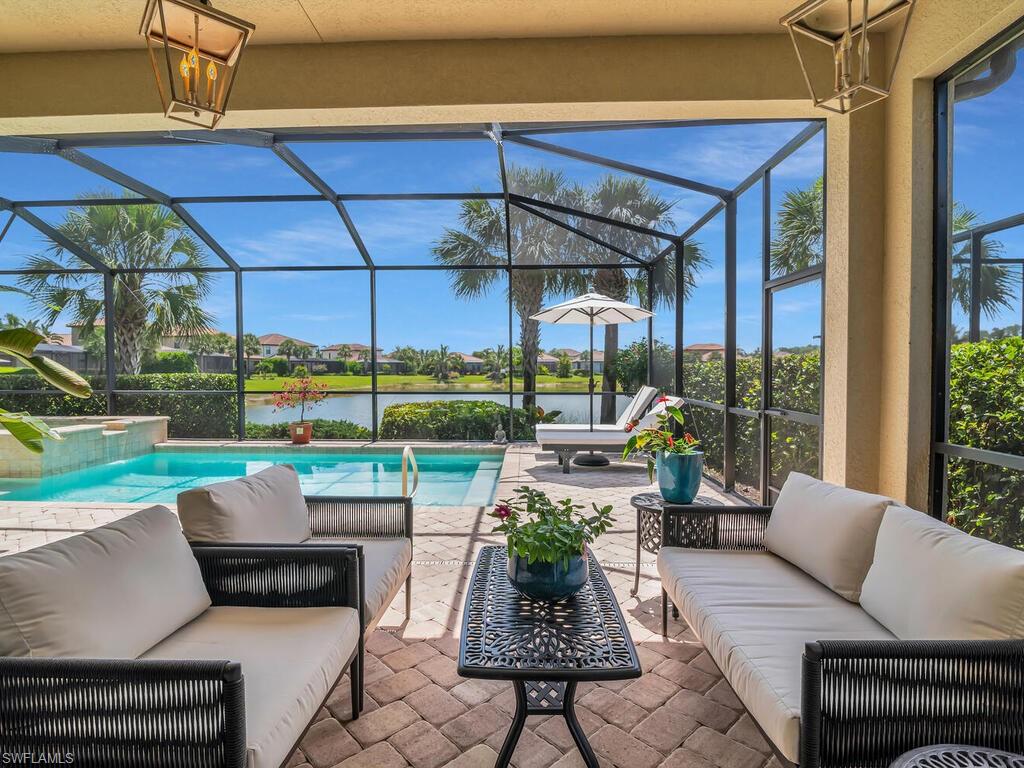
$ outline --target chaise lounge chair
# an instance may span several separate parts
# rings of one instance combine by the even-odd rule
[[[614,424],[596,424],[592,426],[585,424],[544,424],[536,426],[536,439],[542,449],[555,451],[564,474],[569,474],[573,456],[580,451],[621,453],[629,437],[626,427],[630,422],[641,419],[653,421],[654,416],[664,410],[666,403],[659,403],[645,416],[646,411],[659,393],[654,387],[645,386],[641,388],[619,418]],[[679,404],[676,398],[669,398],[670,403]]]

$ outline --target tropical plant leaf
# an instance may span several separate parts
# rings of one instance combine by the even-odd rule
[[[49,383],[61,390],[73,396],[81,398],[89,398],[92,394],[92,387],[83,377],[51,359],[37,355],[23,359],[40,376]]]
[[[0,351],[13,354],[21,358],[26,359],[32,355],[37,345],[45,341],[44,336],[31,330],[23,328],[16,328],[12,329],[0,330]]]
[[[37,454],[43,452],[43,439],[47,438],[59,441],[63,440],[62,436],[39,419],[25,412],[9,412],[0,408],[0,425],[5,429],[26,448],[30,451]]]

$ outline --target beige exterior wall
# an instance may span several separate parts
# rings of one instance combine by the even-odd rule
[[[847,118],[828,118],[828,228],[826,284],[825,475],[828,479],[884,493],[918,506],[926,504],[929,444],[932,253],[932,79],[1024,13],[1024,0],[919,0],[888,101]],[[783,35],[739,35],[393,42],[255,47],[248,51],[224,127],[251,127],[439,124],[460,122],[814,116],[788,38]],[[65,53],[0,55],[5,87],[0,90],[0,133],[67,133],[175,128],[155,110],[157,100],[147,59],[142,51],[93,51]]]

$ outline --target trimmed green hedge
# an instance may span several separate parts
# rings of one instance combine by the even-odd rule
[[[998,452],[1024,456],[1024,338],[1011,337],[954,345],[951,350],[950,367],[950,442]],[[947,522],[968,532],[1013,547],[1024,549],[1024,473],[974,461],[952,458],[948,462],[948,489]]]
[[[126,415],[164,415],[169,417],[168,434],[170,438],[229,438],[238,436],[238,412],[235,375],[231,374],[158,373],[116,376],[116,388],[130,390],[176,390],[181,391],[214,390],[225,394],[183,394],[179,392],[146,394],[119,394],[115,396],[115,410]],[[105,377],[94,376],[88,378],[96,392],[91,398],[81,399],[61,394],[53,395],[31,392],[12,394],[0,394],[0,407],[16,411],[24,410],[39,416],[63,416],[106,415],[106,396],[101,390],[106,386]],[[34,374],[19,374],[0,377],[0,389],[17,390],[50,389],[49,385]]]
[[[370,440],[372,431],[351,421],[340,420],[312,419],[313,431],[313,439],[331,439],[335,440],[352,439],[361,439]],[[246,422],[246,439],[271,440],[290,439],[288,424],[284,423],[274,424],[259,424],[252,422]]]
[[[500,423],[508,431],[509,407],[490,400],[436,400],[436,401],[404,403],[386,406],[378,429],[382,439],[492,440],[496,429]],[[516,435],[532,434],[532,423],[524,409],[515,407],[513,414]]]

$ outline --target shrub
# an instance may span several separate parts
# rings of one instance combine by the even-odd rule
[[[616,356],[614,373],[619,387],[625,391],[635,391],[647,383],[647,343],[643,340],[638,340],[619,350]],[[654,382],[670,382],[674,377],[674,357],[671,346],[655,339],[654,346],[655,363],[654,374]]]
[[[950,365],[949,442],[1015,455],[1024,455],[1024,338],[1010,337],[955,345],[951,348]],[[1010,546],[1024,549],[1024,472],[968,460],[952,458],[948,461],[947,522],[971,533]]]
[[[326,375],[328,372],[328,367],[323,364],[316,364],[311,367],[311,372],[313,376]]]
[[[292,372],[292,376],[299,378],[309,378],[309,371],[306,365],[300,364],[296,365]]]
[[[261,362],[267,364],[274,375],[284,377],[289,375],[289,361],[283,357],[278,356],[267,358]]]
[[[437,401],[404,403],[386,406],[378,429],[382,439],[491,440],[499,423],[508,429],[509,407],[490,400],[439,400]],[[517,407],[513,412],[515,434],[521,436],[531,433],[527,411]]]
[[[254,374],[263,377],[272,377],[274,374],[274,366],[267,360],[261,360],[254,368]]]
[[[371,438],[371,430],[347,420],[312,419],[311,422],[313,426],[313,434],[315,439],[363,439],[367,440]],[[282,440],[290,438],[288,425],[284,423],[267,425],[246,422],[246,435],[247,439],[270,440]]]
[[[558,357],[557,371],[556,374],[557,378],[564,379],[570,378],[572,374],[572,362],[570,358],[567,354],[563,353]]]
[[[142,374],[168,373],[198,373],[198,368],[195,358],[189,351],[169,351],[167,352],[157,352],[152,359],[145,361],[142,366]]]
[[[117,375],[116,382],[117,389],[144,391],[139,394],[115,394],[115,411],[125,415],[164,415],[169,417],[168,432],[170,438],[214,438],[237,437],[238,413],[235,376],[231,374],[170,374]],[[106,385],[105,377],[96,376],[87,378],[94,389],[94,395],[88,399],[34,392],[0,395],[0,406],[12,410],[26,410],[39,416],[98,416],[107,414],[106,394],[101,391]],[[51,389],[44,381],[35,375],[19,375],[4,378],[5,388],[15,390]],[[195,394],[157,392],[159,390],[205,391]]]

